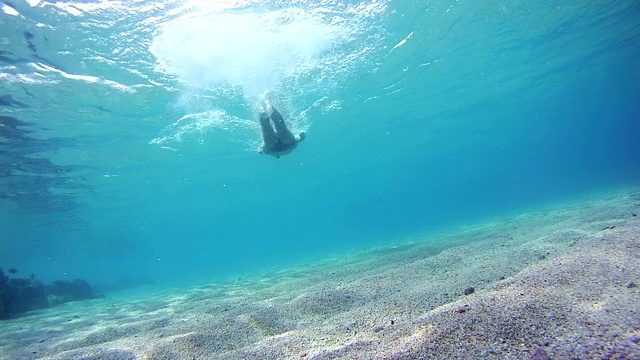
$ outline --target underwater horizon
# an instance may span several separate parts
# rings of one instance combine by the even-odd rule
[[[188,284],[236,277],[392,244],[613,189],[640,184],[640,3],[636,1],[498,2],[368,0],[362,1],[78,1],[2,0],[0,9],[0,267],[47,281],[82,278],[93,284],[115,283],[122,279],[152,279],[159,284]],[[256,152],[261,140],[257,106],[261,97],[268,97],[295,133],[306,131],[306,139],[290,154],[277,158]]]

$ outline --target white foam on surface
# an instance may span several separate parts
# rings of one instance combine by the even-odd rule
[[[223,86],[229,86],[241,88],[246,98],[257,99],[263,92],[276,88],[280,81],[301,71],[306,71],[318,64],[323,54],[348,34],[347,30],[339,25],[323,23],[322,17],[317,14],[298,9],[293,8],[262,13],[231,13],[202,15],[197,17],[183,17],[167,24],[158,36],[154,38],[150,50],[158,61],[158,69],[163,72],[174,75],[185,85],[210,89]]]

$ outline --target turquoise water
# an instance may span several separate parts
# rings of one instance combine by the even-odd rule
[[[94,283],[114,282],[123,277],[149,277],[162,284],[199,282],[273,269],[438,232],[608,188],[639,184],[640,168],[640,4],[636,1],[295,1],[153,1],[60,2],[0,1],[0,162],[0,265],[46,280],[84,278]],[[307,131],[307,139],[290,154],[279,159],[256,153],[261,140],[257,118],[258,98],[267,95],[296,131]]]

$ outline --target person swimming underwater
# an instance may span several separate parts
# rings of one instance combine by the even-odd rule
[[[258,148],[258,152],[274,156],[278,158],[283,155],[287,154],[297,147],[298,143],[304,140],[306,135],[304,132],[300,132],[298,137],[294,136],[286,126],[284,119],[280,112],[272,106],[268,100],[264,100],[264,105],[260,110],[259,115],[259,119],[261,127],[263,140],[263,144]],[[272,127],[271,121],[276,127]]]

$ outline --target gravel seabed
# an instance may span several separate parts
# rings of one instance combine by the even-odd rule
[[[157,359],[587,359],[640,359],[640,217],[640,190],[628,189],[549,208],[443,234],[284,270],[262,274],[244,280],[163,292],[135,298],[113,297],[63,305],[0,322],[0,359]]]

